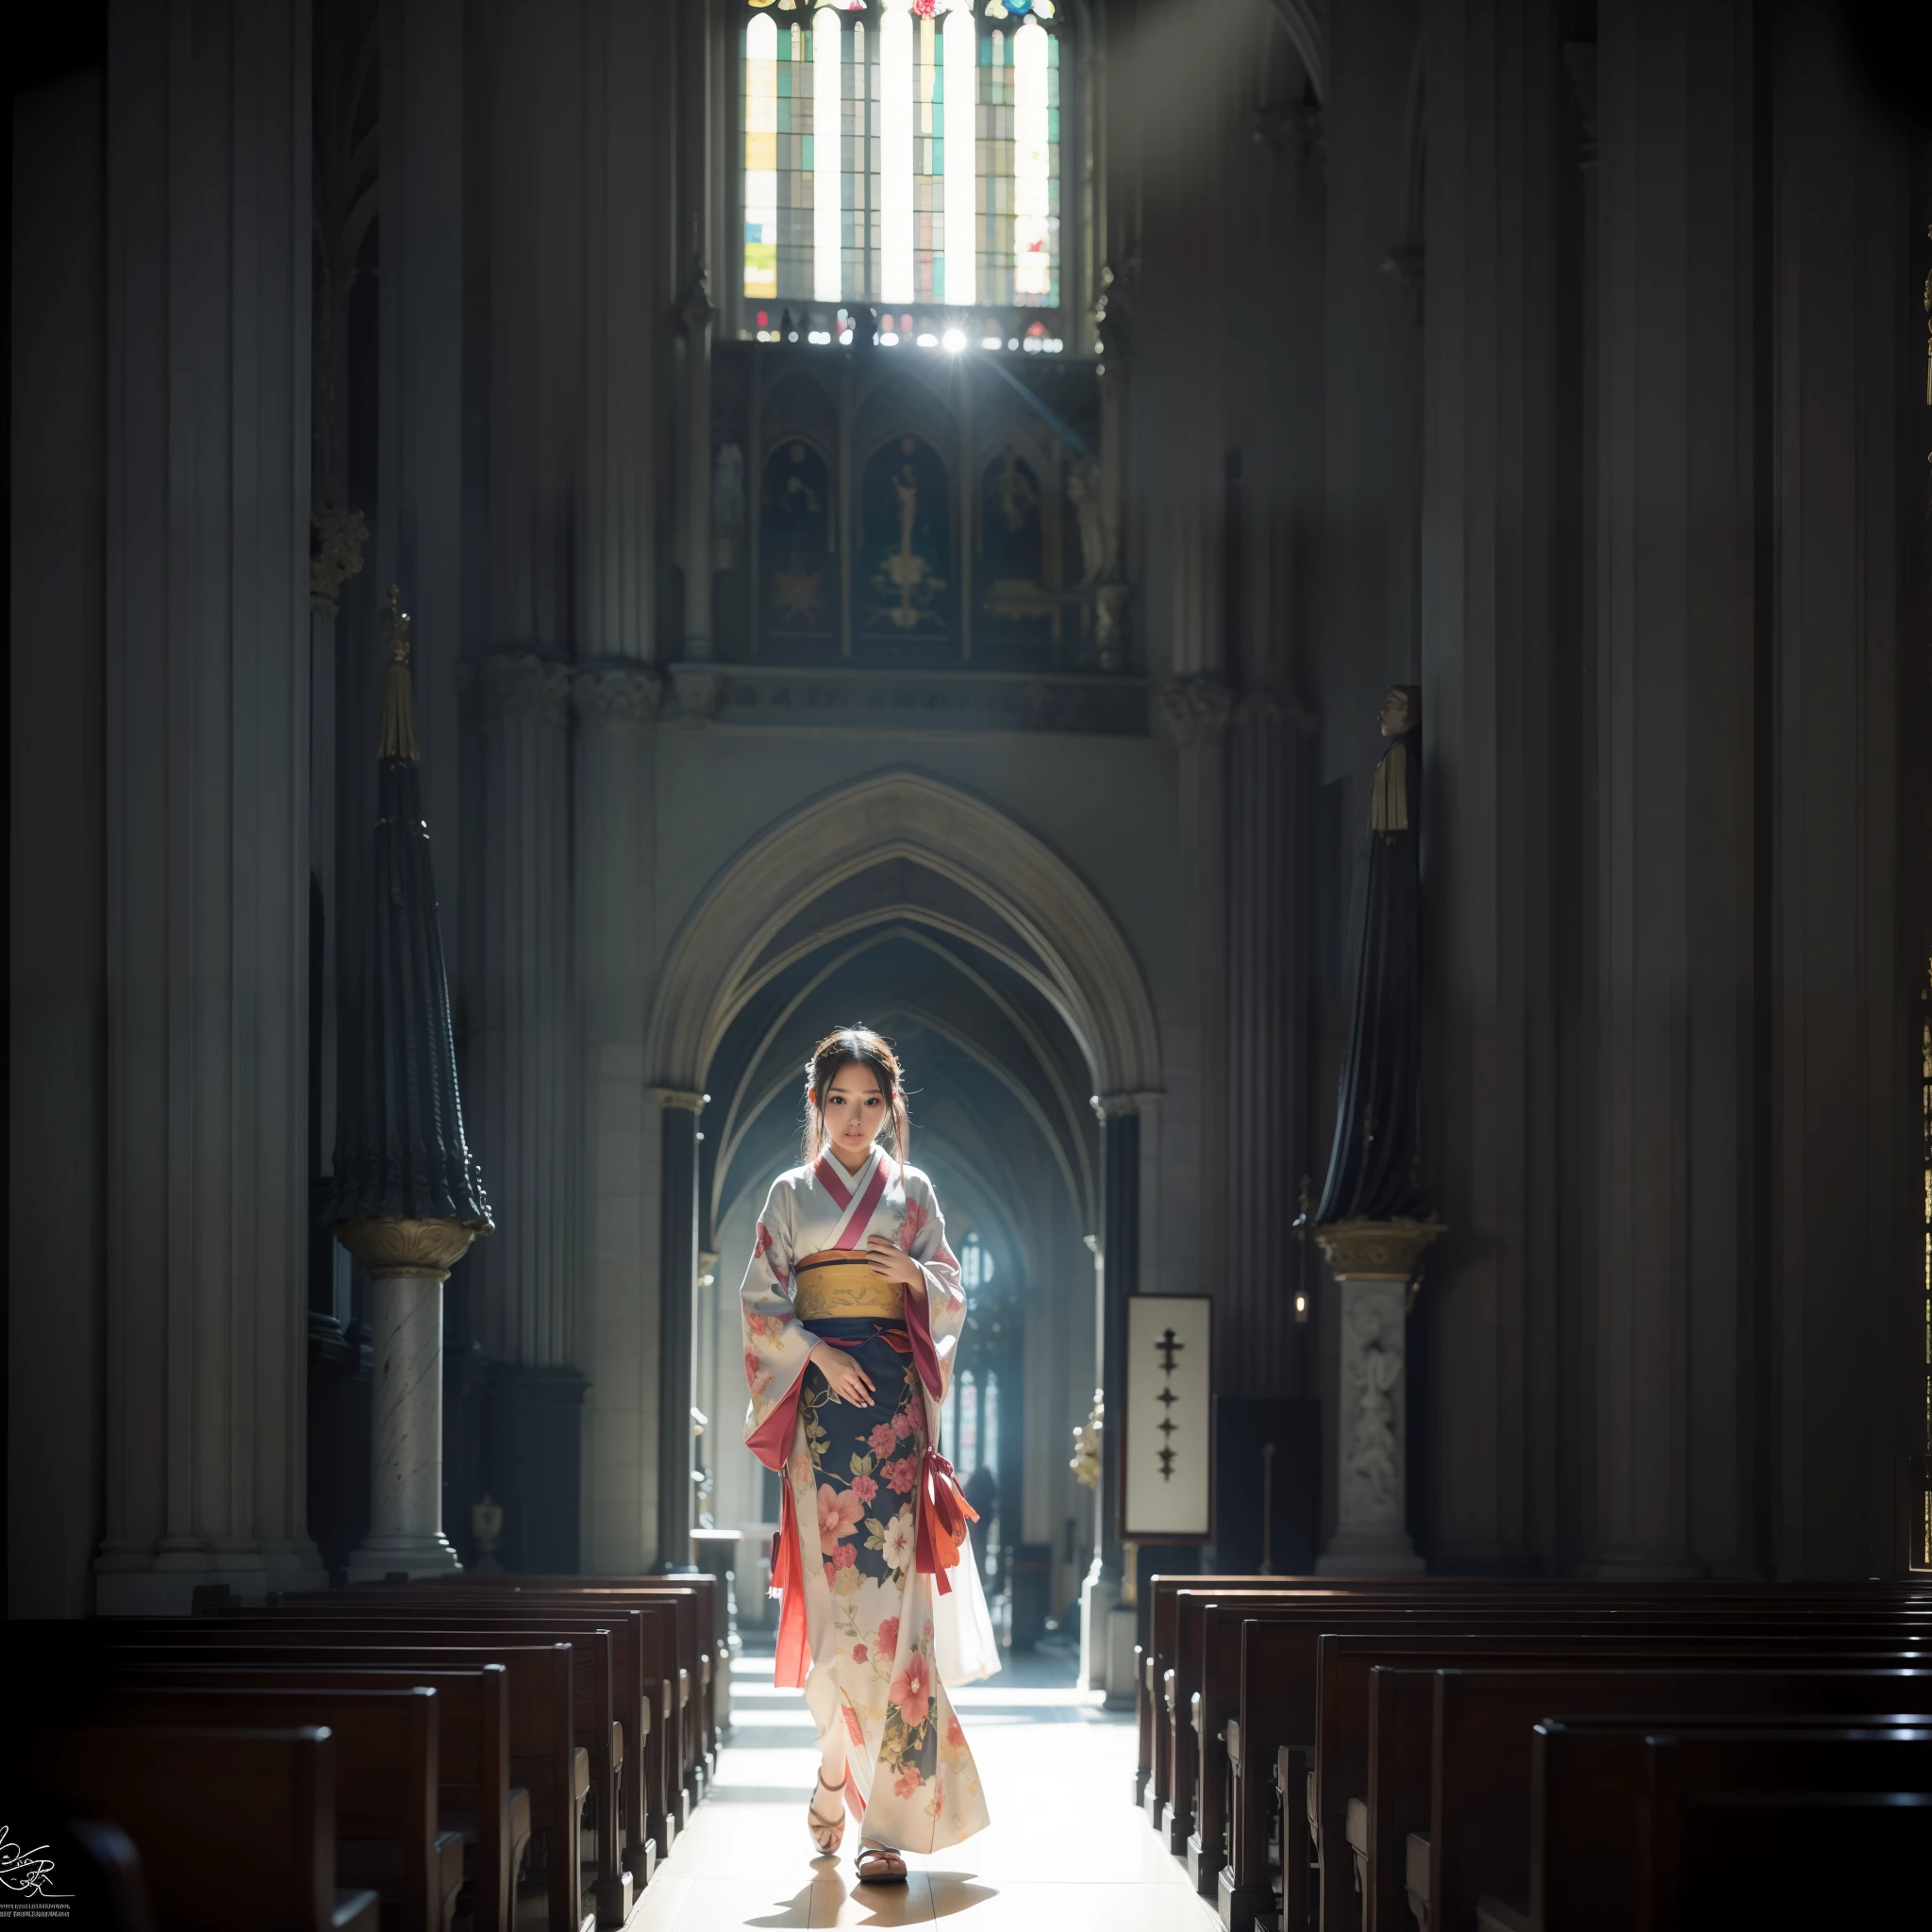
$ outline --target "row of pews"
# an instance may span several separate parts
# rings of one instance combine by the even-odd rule
[[[288,1928],[288,1932],[513,1932],[520,1926],[564,1932],[621,1925],[708,1790],[729,1713],[729,1659],[717,1581],[708,1575],[625,1579],[472,1575],[285,1595],[250,1607],[198,1591],[194,1616],[10,1624],[5,1731],[6,1845],[32,1850],[28,1831],[42,1831],[49,1897],[81,1883],[96,1922],[125,1932]]]
[[[1737,1924],[1825,1925],[1888,1897],[1918,1896],[1904,1924],[1932,1907],[1932,1596],[1906,1587],[1390,1579],[1358,1581],[1185,1575],[1153,1577],[1137,1664],[1137,1802],[1231,1932],[1588,1932]]]

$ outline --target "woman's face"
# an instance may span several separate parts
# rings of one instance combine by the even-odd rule
[[[865,1157],[886,1119],[886,1101],[874,1073],[862,1063],[848,1063],[834,1075],[824,1096],[823,1109],[827,1138],[848,1165],[856,1165]]]

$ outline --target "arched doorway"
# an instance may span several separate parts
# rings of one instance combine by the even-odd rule
[[[1158,1090],[1158,1043],[1142,976],[1113,920],[1089,886],[1036,835],[974,795],[916,773],[886,773],[821,798],[759,838],[715,882],[680,934],[654,1016],[653,1055],[670,1085],[707,1096],[696,1155],[698,1282],[694,1341],[697,1407],[714,1422],[695,1449],[706,1480],[698,1502],[721,1526],[761,1532],[776,1509],[759,1469],[738,1446],[742,1400],[736,1295],[769,1181],[798,1158],[803,1068],[813,1041],[836,1024],[865,1022],[893,1038],[909,1071],[914,1161],[933,1175],[956,1249],[972,1238],[982,1266],[961,1362],[974,1373],[972,1407],[957,1414],[958,1449],[990,1468],[999,1497],[991,1529],[996,1596],[1021,1578],[1015,1613],[1023,1635],[1069,1604],[1091,1552],[1091,1500],[1074,1485],[1064,1447],[1093,1395],[1096,1320],[1092,1241],[1102,1226],[1102,1172],[1093,1095]]]

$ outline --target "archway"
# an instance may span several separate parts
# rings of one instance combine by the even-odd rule
[[[913,1159],[932,1174],[957,1247],[973,1238],[985,1266],[962,1359],[975,1370],[974,1456],[986,1458],[999,1486],[994,1594],[1003,1599],[1017,1567],[1040,1599],[1008,1606],[1024,1629],[1066,1607],[1091,1555],[1091,1501],[1074,1486],[1061,1450],[1092,1397],[1095,1318],[1091,1244],[1102,1216],[1099,1134],[1092,1095],[1158,1088],[1158,1042],[1143,977],[1109,913],[1084,880],[1038,836],[970,793],[916,773],[890,772],[824,796],[766,833],[721,874],[680,932],[653,1018],[652,1053],[666,1085],[707,1095],[697,1160],[702,1287],[697,1325],[698,1405],[718,1425],[700,1452],[713,1521],[759,1540],[776,1506],[755,1464],[736,1447],[742,1405],[736,1292],[769,1180],[798,1158],[801,1070],[813,1042],[833,1025],[864,1021],[894,1038],[908,1067],[914,1120]]]

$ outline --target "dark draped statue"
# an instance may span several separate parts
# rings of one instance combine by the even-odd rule
[[[1384,1221],[1422,1215],[1419,1070],[1420,1000],[1420,891],[1418,840],[1422,791],[1420,693],[1414,687],[1393,687],[1384,700],[1380,728],[1390,742],[1376,768],[1372,790],[1366,873],[1357,941],[1349,1033],[1341,1071],[1334,1137],[1327,1175],[1313,1220],[1319,1225],[1361,1219]]]
[[[446,1223],[461,1230],[459,1255],[475,1234],[491,1232],[491,1208],[465,1136],[428,834],[423,812],[410,686],[408,621],[392,588],[382,629],[391,658],[385,671],[378,743],[378,817],[374,840],[369,938],[354,1078],[342,1113],[326,1219],[340,1227],[372,1222]]]

